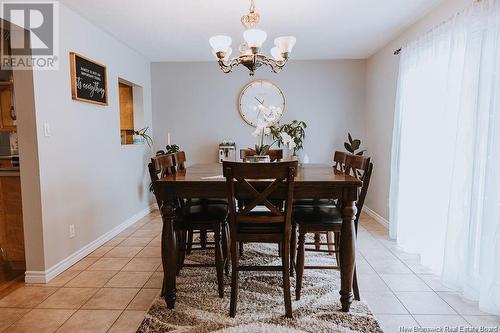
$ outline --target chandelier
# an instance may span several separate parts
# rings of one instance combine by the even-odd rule
[[[243,36],[244,40],[239,47],[239,56],[231,59],[230,56],[232,52],[231,45],[232,41],[231,37],[224,35],[217,35],[210,38],[209,42],[212,48],[212,52],[217,59],[221,70],[225,73],[230,73],[235,66],[242,65],[246,67],[250,72],[250,76],[254,76],[255,70],[264,65],[269,66],[274,73],[279,73],[285,65],[292,50],[296,42],[296,38],[292,36],[277,37],[274,41],[275,46],[270,51],[272,57],[268,57],[260,53],[260,50],[267,37],[267,32],[256,28],[261,16],[255,10],[254,0],[251,0],[249,13],[241,17],[241,22],[245,29]]]

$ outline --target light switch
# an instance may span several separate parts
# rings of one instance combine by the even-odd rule
[[[46,137],[50,137],[51,135],[50,126],[48,122],[45,122],[44,125],[44,136]]]

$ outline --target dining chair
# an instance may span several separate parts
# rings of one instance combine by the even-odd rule
[[[342,224],[341,202],[338,206],[305,205],[301,206],[294,205],[293,212],[293,221],[298,228],[299,233],[296,266],[296,300],[300,299],[302,286],[303,274],[305,268],[323,269],[340,269],[340,235]],[[337,266],[305,266],[305,245],[316,245],[316,242],[312,243],[305,243],[305,237],[307,233],[324,233],[327,232],[333,232],[335,236],[335,242],[332,244],[328,239],[326,245],[333,245],[337,260]],[[356,234],[357,234],[359,220],[368,189],[369,184],[373,168],[373,164],[368,157],[351,155],[347,155],[345,161],[344,173],[355,177],[363,182],[356,204],[358,210],[354,221]],[[354,295],[356,300],[360,300],[359,288],[357,281],[357,274],[355,269],[353,284]],[[320,252],[331,252],[331,249],[326,250],[316,249],[309,249],[309,251]]]
[[[187,247],[186,254],[190,254],[192,250],[194,234],[199,234],[199,244],[202,249],[206,249],[207,245],[207,234],[206,230],[190,230],[188,232],[186,245]],[[193,198],[195,199],[191,199],[185,200],[187,206],[192,206],[203,205],[220,204],[227,205],[227,201],[223,198],[217,199]],[[187,160],[185,151],[179,151],[173,154],[175,166],[177,170],[185,170]],[[226,258],[229,251],[227,244],[228,244],[228,240],[226,239],[227,233],[223,231],[223,245],[224,257]],[[229,266],[227,261],[226,266],[226,273],[229,273]]]
[[[330,199],[299,199],[294,201],[294,205],[297,206],[312,205],[319,206],[336,206],[336,202]],[[335,151],[333,159],[333,167],[335,172],[341,173],[345,173],[345,162],[347,155],[347,153],[340,151]],[[327,232],[326,235],[329,252],[331,255],[335,254],[334,247],[333,243],[339,241],[335,236],[334,232]],[[314,233],[314,245],[316,250],[319,250],[321,247],[321,233]],[[338,252],[337,255],[338,258]]]
[[[275,162],[280,160],[283,159],[283,150],[281,149],[270,149],[267,154],[270,158],[271,162]],[[246,157],[255,156],[256,154],[255,150],[249,149],[240,149],[240,159],[244,161]]]
[[[178,276],[183,267],[216,267],[219,298],[223,298],[224,284],[223,276],[224,274],[224,266],[228,266],[227,223],[227,205],[221,204],[211,204],[187,205],[184,198],[178,198],[175,202],[175,211],[174,226],[176,233],[178,245],[178,260],[176,270]],[[187,234],[195,231],[214,232],[213,248],[215,251],[215,264],[184,264],[187,249]],[[164,177],[176,173],[174,158],[172,154],[166,154],[153,157],[148,165],[151,181],[154,182]],[[157,202],[161,210],[161,203],[157,196]],[[198,248],[193,248],[193,250],[198,250]]]
[[[294,179],[298,165],[297,161],[265,163],[247,163],[223,161],[223,174],[226,178],[229,215],[232,273],[231,286],[230,316],[235,317],[236,313],[238,293],[238,279],[240,271],[281,271],[283,275],[284,300],[286,317],[292,318],[292,311],[290,289],[290,273],[291,219],[294,184]],[[241,242],[276,243],[282,246],[282,266],[239,266],[239,253],[237,245]],[[243,200],[247,202],[243,210],[237,209],[236,200]],[[272,198],[286,201],[282,207],[274,204]],[[268,211],[254,210],[259,204],[266,207]],[[287,191],[279,193],[283,188]]]

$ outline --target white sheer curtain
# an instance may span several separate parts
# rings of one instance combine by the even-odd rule
[[[423,36],[403,47],[401,55],[392,154],[391,201],[391,237],[397,238],[398,243],[409,251],[421,254],[422,263],[439,273],[446,284],[462,292],[467,298],[478,300],[480,308],[488,312],[500,314],[500,0],[483,0],[474,3],[467,9]]]

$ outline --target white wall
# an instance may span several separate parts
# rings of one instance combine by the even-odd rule
[[[394,51],[421,34],[426,32],[447,19],[471,3],[471,0],[447,0],[418,22],[367,60],[366,91],[366,109],[365,113],[367,141],[367,148],[374,161],[374,169],[367,198],[366,205],[387,220],[389,219],[389,208],[388,204],[390,180],[390,170],[392,135],[399,62],[399,57],[392,55]],[[422,165],[424,171],[426,166]]]
[[[34,71],[35,100],[42,208],[44,254],[45,261],[43,265],[46,270],[149,206],[151,197],[148,192],[149,183],[146,164],[151,152],[143,145],[121,146],[119,124],[118,76],[143,87],[144,97],[145,124],[151,124],[150,61],[60,3],[60,62],[58,71]],[[102,106],[72,100],[70,85],[69,51],[76,52],[107,65],[109,106]],[[75,224],[76,238],[69,239],[69,224]],[[50,124],[51,137],[44,137],[44,123]]]
[[[304,148],[304,152],[308,154],[312,163],[331,163],[334,149],[342,149],[348,131],[358,137],[364,138],[364,122],[363,118],[365,89],[365,60],[303,61],[291,61],[280,74],[272,74],[268,68],[260,68],[252,79],[248,74],[248,70],[242,66],[230,74],[221,73],[215,60],[213,62],[165,63],[153,63],[151,67],[152,77],[153,119],[155,126],[154,138],[157,149],[164,149],[167,138],[167,131],[171,133],[172,142],[177,144],[186,151],[189,163],[215,162],[217,158],[217,147],[222,140],[227,138],[235,140],[238,149],[255,146],[256,138],[252,137],[253,127],[246,124],[240,116],[237,109],[237,101],[240,91],[247,82],[256,79],[269,79],[281,88],[286,98],[287,108],[282,123],[296,119],[305,121],[308,125]]]

